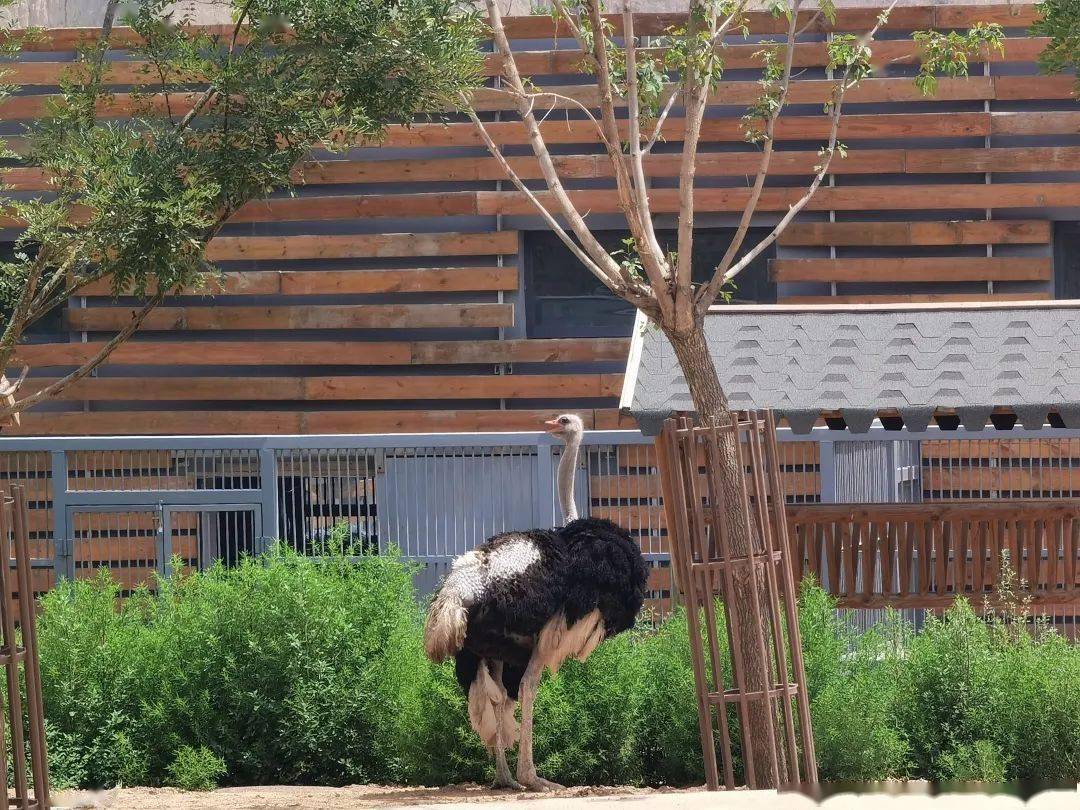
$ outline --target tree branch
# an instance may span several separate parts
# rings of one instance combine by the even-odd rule
[[[467,99],[463,99],[465,109],[488,149],[513,184],[533,205],[541,217],[582,264],[613,292],[621,296],[634,295],[641,297],[648,293],[644,290],[633,293],[627,285],[634,281],[621,274],[612,275],[592,259],[563,227],[554,216],[513,169],[476,113],[467,103]]]
[[[611,73],[611,60],[599,0],[588,0],[588,9],[592,30],[591,53],[586,46],[590,43],[583,40],[579,43],[584,51],[591,54],[599,91],[599,103],[605,135],[603,143],[612,165],[619,199],[643,267],[662,311],[674,312],[667,282],[669,270],[651,224],[651,215],[647,206],[642,209],[624,157],[615,110],[614,85]],[[564,8],[563,0],[555,0],[557,7]]]
[[[592,261],[612,277],[620,277],[619,265],[593,235],[567,194],[556,169],[531,106],[524,97],[527,95],[508,40],[500,11],[495,0],[486,0],[487,7],[495,45],[503,59],[504,70],[508,82],[519,96],[518,110],[526,129],[532,150],[538,161],[545,181],[570,229]]]
[[[777,106],[768,119],[765,130],[763,151],[751,193],[744,208],[736,233],[712,276],[725,276],[743,243],[759,201],[769,169],[774,149],[774,137],[776,124],[788,99],[796,43],[798,14],[802,0],[795,0],[790,14],[784,67]]]
[[[0,419],[5,419],[25,410],[50,398],[61,392],[69,385],[87,376],[105,362],[115,349],[137,331],[151,311],[160,304],[166,295],[166,291],[160,291],[145,302],[142,308],[133,315],[131,322],[113,336],[93,357],[71,373],[34,393],[15,402],[0,407]]]
[[[713,53],[712,48],[702,68],[688,66],[688,74],[683,77],[685,101],[683,146],[679,172],[679,197],[677,255],[675,283],[676,310],[680,321],[675,328],[685,331],[692,328],[692,259],[695,217],[694,194],[697,156],[702,123],[709,95]],[[691,0],[686,38],[692,42],[699,33],[699,20],[704,10],[701,0]],[[717,22],[715,4],[708,3],[706,18],[710,42],[714,40]],[[678,306],[680,301],[686,301],[685,306]]]
[[[805,207],[816,192],[828,171],[835,154],[844,95],[856,82],[849,82],[851,68],[849,64],[833,92],[833,100],[830,112],[830,131],[827,146],[823,149],[822,162],[806,192],[785,214],[769,234],[740,260],[723,271],[718,268],[707,286],[698,291],[695,305],[699,316],[707,312],[724,285],[730,281],[778,238],[798,213]],[[880,28],[883,20],[896,4],[897,0],[893,0],[888,10],[879,17],[879,21],[861,40],[861,44],[869,43]]]

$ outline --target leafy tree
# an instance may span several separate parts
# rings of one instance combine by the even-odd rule
[[[729,424],[732,414],[706,343],[702,324],[708,311],[744,268],[772,244],[813,197],[836,155],[845,153],[837,135],[846,93],[872,74],[871,53],[875,34],[888,20],[888,9],[866,33],[834,35],[827,43],[829,76],[834,77],[824,107],[830,131],[805,191],[764,238],[742,250],[767,177],[774,148],[775,127],[788,101],[796,41],[823,16],[833,22],[835,7],[826,0],[806,11],[801,0],[768,0],[765,7],[786,24],[786,38],[760,49],[761,92],[744,117],[747,140],[761,146],[758,155],[748,154],[746,174],[754,177],[734,238],[707,283],[693,281],[695,168],[704,114],[711,98],[724,95],[724,57],[733,35],[746,30],[748,0],[690,0],[687,17],[646,50],[638,48],[630,1],[621,17],[621,32],[603,12],[601,0],[552,0],[552,18],[578,41],[584,68],[594,76],[598,93],[595,106],[539,86],[518,70],[496,0],[485,0],[496,48],[505,69],[500,90],[514,100],[546,182],[546,190],[534,190],[519,178],[476,111],[469,113],[478,132],[511,181],[582,264],[610,290],[640,310],[669,339],[683,372],[700,421],[706,424]],[[540,119],[554,105],[572,109],[589,120],[609,160],[619,204],[632,238],[629,249],[610,253],[595,236],[566,188],[545,142]],[[916,36],[922,66],[915,83],[925,94],[934,91],[937,75],[966,76],[969,57],[1001,48],[1002,28],[980,24],[963,33],[924,32]],[[666,251],[657,238],[651,206],[647,156],[663,136],[674,108],[683,109],[681,128],[667,127],[682,144],[678,188],[677,249]],[[740,629],[747,692],[761,691],[767,683],[768,662],[757,645],[757,638],[769,638],[769,629],[760,629],[758,616],[769,615],[754,604],[753,578],[744,571],[737,579],[731,612]],[[737,483],[743,474],[728,436],[719,472],[729,508],[727,531],[735,554],[748,555],[761,540],[752,538],[738,508]],[[769,786],[788,766],[771,760],[767,718],[757,705],[749,736],[760,787]]]
[[[1080,6],[1073,0],[1046,0],[1036,6],[1041,18],[1032,26],[1031,35],[1050,38],[1050,42],[1039,58],[1040,67],[1047,72],[1055,73],[1070,69],[1075,70],[1080,61]]]
[[[7,199],[7,210],[25,224],[13,259],[0,264],[0,289],[8,320],[0,338],[0,369],[10,368],[28,328],[91,283],[107,281],[115,294],[137,295],[141,300],[129,323],[76,370],[55,382],[0,406],[0,419],[47,399],[100,365],[169,293],[201,287],[216,273],[204,249],[225,222],[246,202],[290,186],[292,167],[314,148],[339,149],[381,137],[386,124],[442,110],[478,79],[482,55],[477,50],[478,14],[463,0],[233,0],[235,24],[226,34],[203,31],[176,15],[169,0],[140,0],[125,21],[135,33],[133,55],[147,66],[131,96],[136,110],[122,120],[107,86],[109,39],[116,2],[110,2],[101,38],[84,46],[47,118],[31,128],[28,161],[41,167],[52,181],[49,193],[32,200]],[[12,394],[26,375],[6,388]]]

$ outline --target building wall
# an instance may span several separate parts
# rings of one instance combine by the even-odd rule
[[[299,192],[246,206],[210,248],[226,274],[222,292],[182,296],[154,315],[150,326],[94,377],[71,388],[65,400],[24,416],[21,433],[148,433],[360,432],[528,429],[555,410],[577,409],[594,428],[623,425],[615,407],[627,344],[624,336],[531,339],[524,304],[524,232],[545,228],[519,193],[504,181],[468,122],[453,114],[449,124],[420,122],[410,128],[392,127],[384,144],[316,158],[298,171]],[[1080,111],[1072,94],[1073,77],[1039,77],[1033,60],[1044,44],[1024,36],[1035,12],[1031,4],[919,4],[898,6],[875,51],[886,64],[848,99],[841,137],[850,150],[799,220],[781,239],[770,267],[780,301],[999,299],[1051,297],[1054,290],[1052,224],[1080,221]],[[738,120],[757,91],[753,54],[776,23],[758,14],[752,41],[732,43],[724,98],[710,109],[699,164],[699,228],[728,228],[736,221],[757,163],[755,147],[745,143]],[[781,124],[773,173],[756,224],[767,228],[802,192],[824,136],[824,33],[813,27],[799,48],[800,71],[792,105]],[[1006,53],[962,80],[942,80],[937,96],[923,99],[913,87],[910,33],[914,29],[963,27],[977,20],[1001,22],[1009,31]],[[93,288],[63,314],[63,321],[22,353],[39,377],[53,377],[87,354],[129,316],[132,302]],[[603,156],[576,113],[555,109],[544,124],[593,226],[618,230],[621,223]],[[510,21],[523,66],[543,86],[559,86],[589,102],[591,89],[567,39],[553,40],[550,17]],[[476,100],[526,177],[539,175],[506,96],[480,90]],[[677,116],[650,165],[659,226],[673,225],[679,122]],[[35,67],[31,97],[10,99],[0,110],[4,132],[17,135],[22,121],[41,110],[39,95],[51,92],[49,68]],[[73,37],[59,32],[52,47],[23,57],[61,69],[72,57]],[[841,11],[838,29],[861,31],[874,16],[873,8]],[[656,33],[671,21],[642,15],[637,30]],[[22,174],[23,191],[40,194],[41,181]],[[64,24],[86,24],[72,9]]]

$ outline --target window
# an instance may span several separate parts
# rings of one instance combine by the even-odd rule
[[[1073,299],[1080,298],[1080,222],[1057,222],[1054,231],[1054,255],[1055,297],[1059,299]]]
[[[529,231],[524,236],[524,302],[527,336],[531,338],[628,336],[631,332],[635,311],[634,307],[615,296],[580,263],[555,234],[549,231]],[[735,301],[747,303],[767,303],[776,301],[776,289],[768,275],[768,259],[775,255],[771,246],[755,259],[736,279]],[[732,228],[719,229],[700,229],[695,235],[693,278],[698,283],[706,281],[722,258],[736,230]],[[628,233],[620,231],[606,231],[595,234],[608,251],[620,249]],[[674,251],[678,235],[672,230],[657,232],[661,246]],[[747,235],[743,250],[751,249],[769,231],[754,228]]]

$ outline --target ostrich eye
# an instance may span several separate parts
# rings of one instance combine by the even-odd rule
[[[565,425],[569,423],[569,419],[565,417],[563,417],[559,419],[560,424],[561,424]]]

